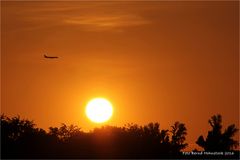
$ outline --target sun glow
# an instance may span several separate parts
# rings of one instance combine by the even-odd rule
[[[94,99],[93,99],[87,104],[86,109],[86,114],[88,118],[92,121],[96,123],[101,123],[105,122],[111,118],[113,111],[112,104],[107,100],[103,98],[96,98]]]

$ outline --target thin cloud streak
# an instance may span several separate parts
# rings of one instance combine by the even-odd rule
[[[126,27],[131,27],[145,25],[150,23],[151,22],[144,19],[145,18],[136,15],[132,15],[128,14],[130,15],[110,15],[112,16],[106,15],[100,15],[90,16],[86,16],[72,17],[74,18],[69,17],[69,18],[64,20],[65,25],[66,24],[73,25],[77,25],[82,26],[88,28],[88,30],[93,30],[97,31],[99,30],[116,29],[120,29]]]
[[[58,26],[79,27],[79,30],[86,31],[123,31],[130,27],[137,27],[149,24],[151,23],[151,20],[145,15],[141,12],[145,12],[144,7],[136,10],[132,9],[131,7],[124,11],[121,8],[125,6],[118,6],[115,4],[96,4],[92,3],[80,5],[77,2],[76,6],[70,5],[63,6],[60,2],[59,5],[54,4],[39,3],[39,7],[33,7],[37,5],[34,3],[32,3],[28,5],[27,4],[23,5],[24,9],[20,10],[14,5],[5,5],[6,9],[15,11],[10,14],[12,15],[7,15],[6,20],[9,21],[13,19],[16,19],[17,24],[13,24],[9,27],[11,31],[27,31],[38,30],[46,28],[53,26]],[[13,27],[17,25],[19,27]],[[11,23],[15,23],[14,21]]]

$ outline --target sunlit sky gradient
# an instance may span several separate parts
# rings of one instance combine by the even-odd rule
[[[239,6],[239,2],[233,2],[1,2],[1,61],[2,83],[1,112],[11,116],[18,114],[24,118],[33,119],[38,126],[46,129],[50,126],[58,126],[63,122],[69,124],[76,124],[86,131],[100,125],[93,124],[85,115],[85,106],[89,100],[95,97],[104,97],[110,100],[114,107],[114,114],[111,120],[105,124],[120,126],[129,123],[146,124],[150,122],[160,122],[161,128],[168,129],[176,121],[185,122],[188,130],[187,140],[191,148],[196,148],[195,142],[200,134],[206,135],[209,128],[207,121],[213,115],[219,113],[223,115],[223,121],[225,126],[231,123],[239,124],[238,120],[239,116],[239,66],[239,38]],[[53,56],[59,56],[59,59],[43,59],[43,53]]]

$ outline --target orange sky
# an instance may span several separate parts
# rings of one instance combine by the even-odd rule
[[[39,127],[59,126],[60,123],[77,124],[85,131],[97,126],[88,120],[84,113],[85,105],[92,97],[104,97],[110,100],[114,107],[114,114],[112,118],[107,124],[121,126],[127,123],[145,124],[149,122],[160,122],[161,127],[166,129],[176,121],[180,121],[186,123],[188,134],[187,138],[190,148],[196,147],[194,144],[200,134],[206,135],[209,128],[207,121],[213,115],[219,113],[223,115],[224,126],[233,123],[239,125],[239,83],[239,49],[238,29],[239,21],[239,15],[238,1],[234,2],[1,2],[1,79],[2,83],[1,112],[11,116],[18,114],[25,118],[33,119]],[[43,59],[43,53],[61,57],[58,59]]]

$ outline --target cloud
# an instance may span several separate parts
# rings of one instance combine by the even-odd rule
[[[146,20],[142,17],[137,15],[133,15],[129,14],[130,15],[124,14],[122,15],[89,15],[74,17],[70,17],[66,19],[64,19],[64,23],[70,25],[77,25],[82,27],[88,30],[95,31],[102,30],[122,29],[127,27],[131,27],[145,25],[150,23],[150,21]]]
[[[73,27],[77,26],[80,30],[87,31],[123,31],[130,27],[137,27],[149,24],[152,22],[146,15],[145,7],[136,8],[130,7],[125,3],[121,4],[109,3],[62,3],[51,2],[37,3],[38,4],[27,2],[29,3],[18,3],[15,5],[11,5],[6,3],[5,8],[5,12],[3,12],[8,23],[3,25],[8,25],[7,28],[10,28],[11,31],[25,31],[34,30],[45,29],[49,27],[55,27],[64,26]]]

